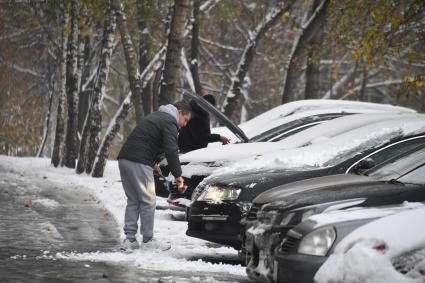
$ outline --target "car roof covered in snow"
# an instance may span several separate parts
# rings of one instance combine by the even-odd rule
[[[271,109],[247,121],[240,124],[239,128],[243,130],[248,137],[252,137],[285,122],[285,118],[295,114],[310,111],[325,111],[331,109],[336,110],[346,108],[347,113],[351,108],[351,112],[355,109],[363,111],[364,112],[353,112],[354,113],[380,112],[394,112],[415,113],[416,111],[409,108],[384,104],[355,101],[337,100],[309,99],[311,100],[301,100],[287,103]],[[237,139],[237,138],[230,130],[225,127],[212,128],[212,132],[226,136],[230,138]]]

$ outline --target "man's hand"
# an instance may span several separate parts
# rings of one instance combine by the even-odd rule
[[[223,145],[228,144],[230,143],[230,139],[226,138],[228,137],[220,136],[220,140]]]
[[[187,187],[184,183],[184,181],[183,177],[179,176],[180,177],[176,177],[175,180],[177,186],[179,191],[182,193],[184,193],[186,191]]]
[[[159,164],[155,164],[153,168],[153,174],[157,176],[158,176],[162,175],[162,172],[160,168]]]

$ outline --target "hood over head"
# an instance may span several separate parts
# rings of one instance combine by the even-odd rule
[[[172,116],[176,119],[177,125],[179,122],[179,114],[178,110],[175,106],[171,104],[166,104],[168,105],[161,105],[158,110],[158,111],[167,113]]]

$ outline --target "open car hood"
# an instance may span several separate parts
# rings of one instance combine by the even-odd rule
[[[234,123],[214,106],[200,96],[189,91],[185,90],[183,90],[183,95],[192,99],[197,102],[197,104],[205,110],[212,114],[220,123],[224,125],[238,137],[241,141],[246,142],[249,140],[245,133]]]

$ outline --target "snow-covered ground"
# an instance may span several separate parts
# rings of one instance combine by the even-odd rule
[[[155,221],[155,236],[158,240],[170,243],[172,247],[169,251],[161,252],[150,252],[138,250],[128,254],[120,252],[102,252],[78,253],[64,251],[53,256],[57,258],[87,261],[125,262],[140,268],[158,271],[176,271],[201,273],[206,272],[210,274],[216,272],[222,275],[226,273],[230,275],[245,276],[245,268],[239,265],[223,264],[215,264],[201,260],[194,261],[190,259],[204,257],[213,258],[236,259],[237,251],[231,248],[212,245],[204,241],[186,236],[187,222],[172,220],[172,216],[181,217],[183,212],[166,209],[156,210]],[[92,195],[99,200],[101,205],[111,213],[116,220],[119,230],[122,231],[126,199],[122,187],[119,174],[117,161],[108,161],[103,178],[93,178],[85,174],[77,175],[74,170],[66,168],[54,168],[48,158],[23,158],[0,156],[0,165],[21,173],[30,179],[43,177],[52,182],[59,184],[83,187],[90,191]],[[45,206],[54,208],[57,204],[55,201],[43,198],[35,201]],[[168,207],[166,199],[157,197],[157,206]],[[120,235],[124,240],[124,233]]]

